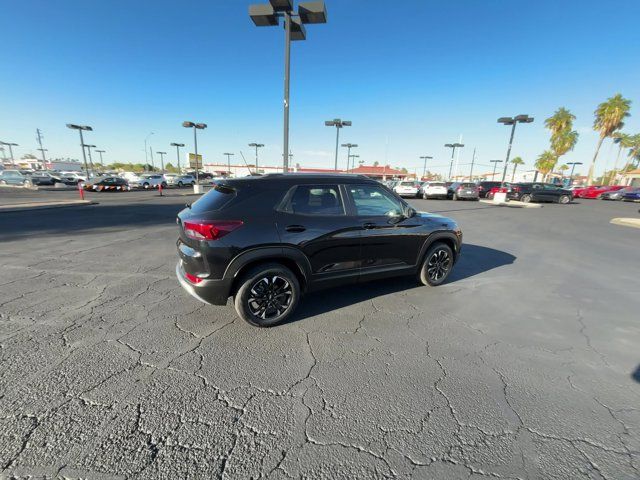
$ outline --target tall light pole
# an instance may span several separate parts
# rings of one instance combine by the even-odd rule
[[[257,173],[258,171],[258,149],[264,147],[264,144],[258,143],[252,142],[254,143],[249,143],[248,146],[256,148],[255,149],[255,169]]]
[[[353,125],[351,121],[344,121],[338,118],[326,121],[325,122],[325,126],[336,127],[336,134],[335,155],[335,159],[334,170],[338,170],[338,155],[339,135],[340,129],[344,127]]]
[[[49,149],[41,148],[36,149],[40,151],[41,151],[43,161],[43,165],[42,166],[43,170],[46,169],[46,157],[45,152],[49,151],[47,150]]]
[[[300,3],[296,14],[293,7],[293,0],[269,0],[268,4],[249,5],[249,15],[256,26],[278,26],[280,17],[284,18],[285,42],[284,67],[284,117],[283,140],[283,170],[286,174],[288,170],[289,134],[290,58],[290,47],[291,41],[306,40],[306,34],[304,24],[326,23],[326,9],[323,1],[308,2]]]
[[[100,156],[100,162],[103,167],[104,167],[103,155],[102,154],[107,152],[104,150],[95,150]]]
[[[148,155],[147,142],[150,136],[154,135],[155,132],[150,132],[145,138],[144,142],[145,148],[144,146],[145,152],[145,171],[146,169],[146,168],[149,163]]]
[[[78,130],[80,135],[81,145],[83,157],[85,168],[86,177],[88,182],[89,179],[89,172],[86,159],[83,136],[83,131],[93,131],[92,126],[85,126],[73,124],[67,124],[67,128]]]
[[[573,183],[573,178],[574,170],[576,165],[581,165],[584,163],[582,162],[570,162],[566,164],[571,166],[570,180],[569,185],[572,185]]]
[[[504,161],[500,160],[490,160],[490,163],[493,163],[494,165],[492,177],[492,181],[495,181],[495,175],[496,171],[497,163],[501,163]]]
[[[347,162],[347,172],[348,172],[350,164],[351,152],[350,154],[351,148],[355,148],[359,146],[356,144],[348,143],[344,143],[340,145],[343,147],[345,147],[348,149]]]
[[[199,179],[198,159],[197,140],[197,129],[206,129],[207,125],[203,123],[197,123],[189,121],[184,121],[182,126],[186,128],[193,128],[194,138],[195,160],[196,170],[195,168],[196,174],[196,180],[197,192],[199,192],[199,186],[200,188]]]
[[[9,148],[11,160],[14,167],[16,166],[13,152],[12,147],[15,146],[20,146],[16,143],[4,142],[0,142],[1,145],[8,146]]]
[[[455,152],[456,148],[463,148],[465,144],[457,143],[451,143],[449,144],[445,144],[444,146],[452,149],[452,152],[450,166],[449,172],[448,179],[451,180],[452,170]]]
[[[45,169],[46,167],[46,160],[45,153],[43,152],[48,151],[43,147],[42,140],[42,133],[38,127],[36,131],[37,135],[37,139],[39,146],[38,150],[41,151],[42,155],[42,161],[43,163],[42,168]]]
[[[352,159],[351,164],[351,170],[355,169],[355,159],[360,157],[360,156],[356,154],[352,154],[351,156],[350,154],[350,159]],[[347,172],[348,174],[349,167],[347,168]]]
[[[229,177],[231,175],[230,164],[230,157],[235,155],[233,154],[235,153],[229,153],[227,152],[223,154],[227,156],[227,163],[228,173]]]
[[[186,145],[181,143],[175,143],[175,142],[170,144],[171,146],[175,146],[176,147],[177,157],[177,166],[179,174],[181,172],[180,165],[180,155],[179,151],[180,147],[184,147]]]
[[[164,155],[166,155],[166,152],[162,152],[158,151],[157,154],[160,155],[161,159],[161,167],[162,173],[165,173],[164,164]]]
[[[512,126],[510,138],[502,177],[501,183],[501,187],[504,187],[505,179],[511,151],[515,130],[517,123],[532,123],[535,119],[525,114],[521,114],[514,117],[501,117],[496,121],[505,125],[510,125]]]
[[[94,169],[94,165],[92,161],[91,148],[95,148],[97,146],[93,145],[89,145],[85,144],[84,146],[86,147],[89,155],[89,165],[90,165],[92,172]]]
[[[427,160],[434,158],[431,156],[419,156],[421,157],[419,158],[424,160],[423,174],[422,178],[426,177],[426,176],[427,167],[426,169]]]

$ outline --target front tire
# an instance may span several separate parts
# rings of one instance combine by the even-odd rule
[[[458,199],[458,198],[457,194],[454,193],[452,197],[453,202],[454,201],[457,201]]]
[[[149,189],[149,183],[144,182],[146,183],[143,184],[143,188],[145,189]]]
[[[437,286],[443,283],[449,275],[453,267],[454,258],[452,249],[444,243],[436,242],[427,250],[419,275],[420,282],[424,285],[433,286]]]
[[[559,203],[562,204],[568,204],[570,201],[570,197],[566,195],[563,195],[559,197]]]
[[[249,270],[243,277],[234,298],[235,309],[240,317],[251,325],[262,327],[269,327],[284,321],[292,315],[296,308],[300,297],[300,286],[297,278],[293,272],[282,264],[270,263],[257,266]]]
[[[530,203],[531,201],[531,195],[527,194],[526,194],[521,197],[520,201],[524,203]]]

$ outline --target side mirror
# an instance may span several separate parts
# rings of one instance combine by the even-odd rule
[[[411,218],[414,217],[417,213],[418,212],[414,209],[415,208],[409,207],[407,211],[407,218]]]

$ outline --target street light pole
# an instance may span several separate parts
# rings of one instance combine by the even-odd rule
[[[423,174],[422,178],[426,177],[426,173],[427,169],[426,168],[427,160],[434,158],[431,156],[419,156],[421,157],[419,158],[424,160]]]
[[[164,162],[164,155],[166,155],[166,152],[162,152],[158,151],[157,154],[160,155],[161,159],[161,170],[163,174],[165,173]]]
[[[445,144],[445,147],[453,149],[452,150],[452,152],[450,166],[448,178],[450,181],[451,179],[452,170],[454,158],[456,148],[463,148],[465,144],[457,143],[452,143],[450,144]]]
[[[353,160],[349,163],[351,163],[351,170],[355,169],[355,159],[360,157],[360,156],[356,154],[353,154],[349,157]],[[349,170],[349,169],[350,168],[346,169]],[[348,174],[348,171],[347,172]]]
[[[38,148],[39,151],[41,151],[43,160],[43,164],[42,166],[43,170],[46,169],[46,157],[45,153],[46,151],[47,153],[48,149],[42,148]]]
[[[289,164],[288,154],[289,150],[289,112],[290,104],[289,100],[290,86],[290,45],[292,41],[306,40],[306,31],[303,24],[314,23],[326,23],[326,10],[323,1],[299,3],[298,12],[294,12],[293,0],[269,0],[268,4],[249,5],[249,15],[256,26],[278,26],[280,17],[284,18],[285,42],[284,67],[284,90],[283,143],[283,169],[284,173],[288,172]]]
[[[92,126],[85,126],[73,124],[67,124],[66,126],[71,129],[75,129],[79,131],[82,151],[85,168],[86,177],[88,182],[89,179],[89,172],[85,153],[83,135],[82,131],[93,131]]]
[[[573,180],[574,170],[576,165],[581,165],[584,163],[582,162],[569,162],[568,165],[571,165],[571,169],[569,186],[571,186],[573,184]]]
[[[339,137],[339,132],[341,128],[352,125],[352,121],[344,121],[338,118],[324,122],[326,126],[336,126],[336,136],[335,153],[335,157],[334,170],[337,171],[338,169],[338,159]]]
[[[235,153],[225,153],[223,154],[227,156],[227,161],[228,175],[231,176],[230,163],[230,157],[235,155],[233,154]]]
[[[154,135],[154,132],[150,132],[145,138],[144,143],[145,145],[144,150],[145,148],[145,171],[149,162],[148,155],[147,145],[147,141],[151,135]]]
[[[185,121],[182,125],[186,128],[193,128],[194,136],[195,161],[196,167],[196,179],[197,193],[199,193],[199,186],[200,188],[199,179],[198,159],[197,140],[197,129],[206,129],[207,125],[203,123],[197,123],[189,121]]]
[[[9,147],[10,155],[13,166],[15,167],[16,165],[12,148],[14,146],[20,146],[16,143],[4,142],[0,142],[0,144],[4,145]]]
[[[37,138],[39,146],[39,151],[41,151],[42,155],[42,159],[43,163],[42,168],[45,169],[46,167],[46,160],[45,153],[43,152],[48,151],[43,147],[42,140],[42,134],[39,128],[38,127],[36,131],[37,133]]]
[[[472,177],[473,170],[476,154],[476,148],[474,148],[473,152],[471,165],[470,170],[469,182],[473,182],[473,175]]]
[[[494,167],[492,177],[492,181],[496,180],[495,179],[495,175],[496,171],[497,163],[501,163],[504,161],[500,160],[489,160],[491,161],[489,162],[494,164]]]
[[[505,179],[511,151],[515,130],[517,123],[532,123],[535,119],[525,114],[521,114],[514,117],[501,117],[496,121],[505,125],[510,125],[512,126],[504,168],[501,183],[501,188],[504,188]]]
[[[103,156],[101,155],[107,151],[104,150],[95,150],[100,156],[100,162],[103,167],[104,167]]]
[[[264,144],[258,143],[253,142],[253,143],[248,144],[248,146],[253,147],[255,147],[255,169],[257,173],[258,171],[258,149],[264,147]]]
[[[175,142],[170,144],[171,146],[175,146],[176,147],[177,157],[177,168],[179,173],[181,173],[180,164],[180,155],[179,151],[180,147],[184,147],[186,145],[181,143],[175,143]]]
[[[359,146],[356,144],[349,143],[345,143],[340,145],[343,147],[344,147],[348,148],[347,163],[347,174],[349,169],[350,163],[351,154],[350,152],[351,148],[355,148]]]
[[[87,150],[89,154],[89,165],[91,166],[91,170],[94,171],[94,166],[92,161],[91,148],[95,148],[97,146],[93,145],[85,145],[86,148],[87,146]]]

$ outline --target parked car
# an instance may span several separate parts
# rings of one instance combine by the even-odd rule
[[[447,198],[447,188],[445,182],[429,181],[431,182],[426,182],[421,185],[418,195],[424,199],[437,198]]]
[[[84,182],[88,179],[84,173],[67,171],[61,171],[63,172],[59,172],[61,176],[65,177],[65,178],[74,180],[76,185],[77,184],[83,182]]]
[[[465,182],[454,182],[448,187],[447,194],[447,198],[454,200],[479,200],[479,194],[477,186],[475,183]]]
[[[322,288],[403,275],[414,275],[425,285],[439,286],[446,280],[460,254],[462,232],[453,220],[437,215],[417,212],[398,196],[373,180],[363,176],[343,175],[277,174],[226,180],[216,185],[204,196],[178,214],[179,236],[177,244],[179,258],[175,273],[183,288],[197,299],[209,304],[224,305],[231,295],[238,315],[252,325],[267,327],[283,321],[292,315],[302,294]]]
[[[153,188],[157,188],[161,186],[166,189],[167,183],[164,178],[162,174],[141,174],[137,180],[130,180],[128,185],[134,188],[138,187],[146,189]]]
[[[494,181],[482,181],[477,184],[479,198],[488,198],[488,193],[492,190],[495,192],[495,188],[500,188],[502,182]]]
[[[627,201],[631,201],[636,202],[640,201],[640,188],[635,188],[635,189],[629,192],[627,192],[623,195],[622,200],[626,202]]]
[[[14,185],[28,187],[32,185],[31,181],[28,177],[24,175],[18,170],[2,170],[0,173],[0,185]]]
[[[176,180],[181,175],[174,173],[164,173],[163,175],[164,179],[168,186],[173,186],[177,185]]]
[[[603,187],[600,185],[594,185],[590,186],[572,186],[568,188],[571,191],[574,198],[579,198],[585,191],[597,189]]]
[[[556,202],[564,204],[570,203],[573,198],[572,191],[563,188],[553,184],[527,182],[529,183],[522,183],[512,184],[510,190],[507,194],[507,198],[514,200],[521,201],[525,203],[533,202]]]
[[[501,183],[499,181],[498,184],[499,185],[491,187],[488,192],[487,190],[485,197],[489,200],[492,200],[495,196],[496,193],[500,191],[503,187],[501,187]],[[508,194],[510,190],[511,186],[510,184],[505,182],[506,193]]]
[[[54,172],[42,171],[36,171],[27,176],[31,181],[33,185],[36,185],[40,186],[60,184],[67,185],[75,185],[78,183],[75,179],[58,174]]]
[[[622,200],[624,194],[632,192],[639,189],[638,187],[627,186],[620,189],[613,191],[606,192],[601,195],[600,199],[605,200]]]
[[[179,187],[187,186],[191,185],[195,185],[196,181],[195,177],[191,175],[181,175],[174,180],[176,185]]]
[[[409,197],[414,198],[418,197],[419,188],[420,186],[420,182],[414,181],[401,181],[393,189],[399,196],[404,197]]]
[[[625,186],[600,186],[595,188],[589,188],[583,191],[579,194],[579,198],[590,199],[600,199],[603,194],[606,193],[621,190]]]
[[[127,191],[132,190],[128,183],[124,178],[118,177],[108,177],[97,181],[96,183],[89,182],[85,182],[82,189],[89,191],[103,192],[104,191]]]

